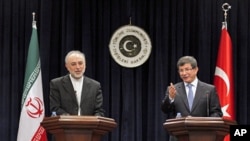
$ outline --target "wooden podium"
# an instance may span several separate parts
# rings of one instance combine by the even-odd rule
[[[45,117],[41,124],[46,130],[47,132],[53,134],[56,140],[57,141],[100,141],[103,135],[104,135],[111,131],[117,125],[114,119],[104,117],[94,116],[57,116],[53,117]]]
[[[218,117],[181,117],[183,118],[170,119],[166,120],[166,121],[163,125],[166,131],[171,135],[173,135],[177,137],[179,141],[223,141],[224,137],[228,134],[230,133],[230,125],[236,125],[236,122],[231,120],[225,119]]]

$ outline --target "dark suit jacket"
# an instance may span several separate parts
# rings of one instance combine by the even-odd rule
[[[174,85],[176,89],[177,93],[173,103],[171,103],[169,97],[168,90],[167,88],[166,94],[162,102],[161,107],[162,111],[168,115],[168,118],[174,118],[176,117],[176,113],[180,112],[183,117],[187,116],[204,117],[221,117],[222,115],[221,107],[219,101],[219,100],[215,86],[213,85],[198,81],[197,87],[193,104],[191,111],[189,110],[188,101],[185,88],[184,82],[180,82]]]
[[[51,80],[50,85],[50,108],[51,112],[54,111],[59,115],[65,114],[76,115],[78,114],[78,105],[74,89],[71,81],[69,75],[67,75]],[[84,75],[84,79],[82,88],[81,105],[80,103],[81,111],[81,115],[89,115],[104,116],[103,103],[103,97],[100,83],[92,79],[85,76]]]

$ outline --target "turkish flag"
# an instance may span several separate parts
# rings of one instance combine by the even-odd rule
[[[223,26],[221,32],[220,42],[219,47],[215,71],[214,80],[214,84],[216,87],[222,109],[223,114],[223,118],[227,118],[235,121],[234,99],[234,86],[233,67],[233,61],[232,48],[232,44],[230,36],[225,26]],[[230,140],[229,135],[227,135],[224,140],[224,141],[228,141]]]

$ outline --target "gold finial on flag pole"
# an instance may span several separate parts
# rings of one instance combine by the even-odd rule
[[[231,9],[231,5],[227,4],[229,3],[225,3],[222,5],[222,9],[224,12],[224,20],[223,24],[227,30],[227,12]]]

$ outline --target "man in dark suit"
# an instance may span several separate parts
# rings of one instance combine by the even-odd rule
[[[197,78],[198,68],[197,62],[195,58],[191,56],[184,56],[179,59],[177,63],[177,67],[180,77],[184,81],[174,84],[170,83],[170,86],[168,86],[165,96],[162,102],[161,107],[162,111],[167,114],[168,118],[175,118],[178,112],[183,117],[189,116],[202,117],[222,117],[222,113],[220,104],[216,89],[214,85],[208,84],[201,81]],[[170,141],[176,141],[176,137],[170,136]],[[192,95],[190,102],[188,97]]]
[[[50,108],[51,112],[56,112],[57,115],[87,115],[104,116],[103,102],[103,98],[102,91],[100,83],[84,75],[86,67],[86,61],[84,53],[74,50],[68,53],[65,58],[65,66],[69,72],[67,75],[57,78],[51,80],[50,85]]]

